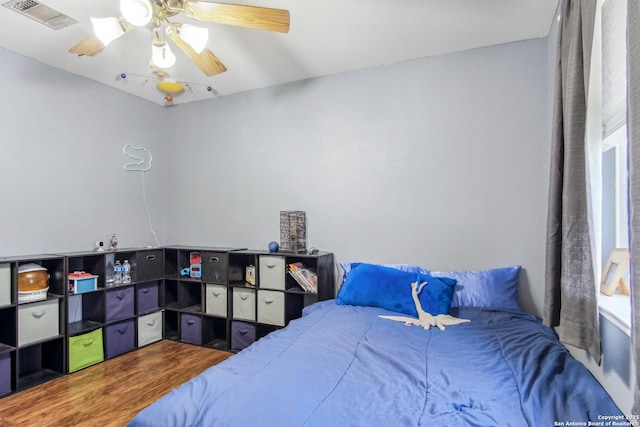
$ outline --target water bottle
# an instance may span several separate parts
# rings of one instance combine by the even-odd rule
[[[123,284],[127,284],[131,283],[131,267],[128,261],[129,260],[125,260],[122,266],[122,282]]]
[[[115,278],[114,255],[112,254],[107,254],[106,257],[106,273],[105,278],[106,286],[110,286],[113,285]]]
[[[122,283],[123,278],[122,275],[122,266],[119,260],[116,260],[115,264],[114,265],[114,283],[118,284]]]

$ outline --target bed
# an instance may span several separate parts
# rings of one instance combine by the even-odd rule
[[[140,412],[130,423],[130,427],[188,426],[550,426],[624,419],[616,405],[585,367],[570,356],[553,331],[542,324],[539,318],[523,312],[511,301],[497,304],[506,307],[489,307],[477,302],[469,304],[477,272],[454,272],[434,273],[409,271],[401,282],[391,273],[390,285],[406,290],[401,293],[404,305],[412,296],[406,280],[416,282],[428,278],[426,289],[437,290],[433,283],[441,281],[452,290],[445,316],[468,322],[440,327],[423,327],[392,318],[418,318],[419,312],[398,311],[398,301],[392,301],[394,310],[388,309],[388,288],[382,303],[378,295],[359,292],[360,304],[353,304],[347,291],[368,289],[372,284],[367,278],[360,289],[345,279],[346,291],[341,290],[337,299],[319,302],[305,308],[302,316],[184,384]],[[505,277],[491,278],[500,292],[490,298],[514,297],[504,285]],[[375,266],[373,277],[379,277],[380,268],[397,270],[392,266]],[[486,292],[491,284],[482,276],[479,283]],[[420,305],[427,307],[429,297],[426,293]],[[466,280],[468,295],[459,290]],[[459,276],[447,283],[446,277]]]

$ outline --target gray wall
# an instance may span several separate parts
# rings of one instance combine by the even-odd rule
[[[419,264],[435,269],[479,269],[522,264],[521,304],[530,312],[541,312],[549,130],[545,39],[486,48],[310,80],[166,109],[1,49],[0,79],[11,82],[0,106],[2,129],[0,238],[0,256],[91,249],[94,242],[117,232],[121,246],[156,245],[143,199],[146,195],[153,228],[161,244],[200,244],[266,248],[268,241],[279,240],[279,211],[298,209],[308,211],[308,245],[335,252],[338,261],[403,262]],[[154,155],[153,169],[145,175],[145,194],[140,173],[125,172],[122,148],[127,143],[146,146]]]
[[[339,262],[359,261],[416,263],[435,269],[479,269],[522,264],[520,303],[529,311],[540,315],[543,303],[544,255],[550,129],[556,25],[548,39],[520,42],[310,80],[167,109],[0,49],[0,79],[6,82],[0,107],[0,256],[86,250],[116,231],[122,247],[156,245],[151,225],[161,244],[194,244],[266,248],[268,241],[279,240],[279,210],[307,210],[309,245],[334,252]],[[619,379],[634,368],[618,356],[630,348],[618,330],[604,328],[604,371],[583,360],[625,408],[629,380]],[[144,191],[141,173],[125,172],[122,148],[126,143],[148,147],[153,155],[153,169],[144,175]]]
[[[148,206],[158,238],[164,239],[164,189],[166,177],[165,139],[162,127],[163,119],[168,112],[163,108],[138,98],[42,64],[0,48],[0,81],[4,81],[0,109],[0,256],[34,254],[93,249],[95,241],[108,239],[111,233],[118,233],[120,247],[155,244],[145,208],[141,172],[124,172],[124,165],[130,161],[122,152],[125,143],[144,146],[153,154],[153,168],[144,176]]]
[[[522,264],[521,303],[527,310],[541,314],[543,295],[544,237],[546,214],[549,152],[549,116],[546,39],[497,46],[321,78],[180,106],[172,111],[172,121],[181,125],[169,129],[167,207],[168,243],[211,244],[265,248],[270,240],[279,240],[279,211],[284,210],[306,210],[308,221],[308,246],[335,252],[338,262],[362,261],[415,263],[434,269],[481,269]]]

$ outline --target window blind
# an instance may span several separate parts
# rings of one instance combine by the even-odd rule
[[[627,85],[626,68],[626,0],[605,0],[602,6],[602,88],[603,140],[626,123],[626,89]]]

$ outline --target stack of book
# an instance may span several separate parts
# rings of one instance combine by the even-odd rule
[[[317,274],[310,269],[307,268],[300,262],[288,264],[287,271],[306,292],[315,293],[317,294],[318,290],[317,285]]]

